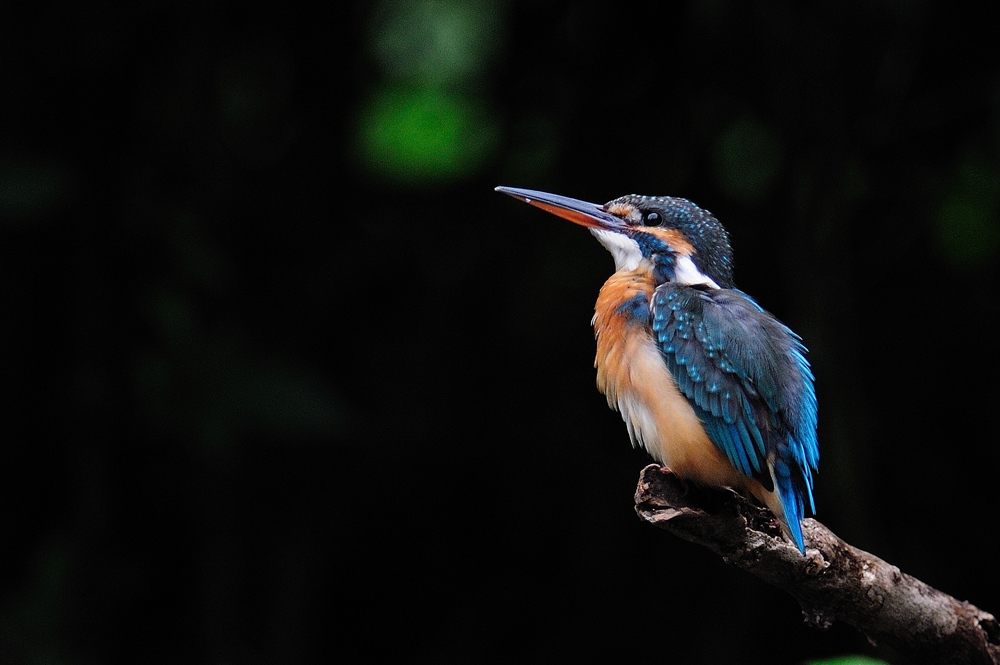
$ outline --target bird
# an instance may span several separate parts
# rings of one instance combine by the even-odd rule
[[[733,284],[733,252],[727,231],[713,215],[683,197],[626,195],[601,205],[541,191],[497,186],[498,191],[589,229],[614,258],[615,271],[600,289],[592,320],[597,346],[595,362],[598,388],[624,420],[633,446],[642,448],[686,483],[715,488],[729,487],[760,502],[774,514],[786,539],[805,555],[802,525],[806,506],[815,515],[813,471],[818,473],[817,406],[813,375],[802,339]]]

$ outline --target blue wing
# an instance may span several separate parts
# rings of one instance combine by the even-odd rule
[[[812,470],[818,469],[818,446],[816,436],[817,408],[812,376],[800,338],[740,291],[727,289],[701,289],[669,282],[658,287],[652,298],[653,333],[666,363],[679,388],[699,415],[711,440],[741,473],[756,478],[768,491],[777,488],[795,542],[802,549],[800,521],[804,514],[804,499],[814,513]]]

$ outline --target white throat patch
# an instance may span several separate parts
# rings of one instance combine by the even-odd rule
[[[601,229],[591,228],[591,232],[605,248],[609,250],[615,259],[616,271],[629,270],[635,270],[643,257],[637,242],[623,234]]]
[[[606,249],[613,255],[617,271],[628,271],[635,270],[643,259],[639,245],[636,241],[620,233],[601,229],[591,228],[591,232]],[[679,284],[688,285],[703,285],[713,289],[720,289],[719,285],[709,277],[700,271],[690,257],[680,254],[675,254],[675,272],[674,281]]]

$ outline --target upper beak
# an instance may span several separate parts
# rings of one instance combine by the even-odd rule
[[[523,189],[499,186],[494,190],[504,193],[551,213],[587,227],[600,229],[621,228],[624,224],[623,220],[605,211],[602,206],[580,200],[534,190]]]

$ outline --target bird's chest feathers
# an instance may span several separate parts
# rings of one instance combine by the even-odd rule
[[[659,462],[668,466],[680,476],[709,485],[737,485],[735,469],[708,437],[701,422],[688,401],[679,391],[654,340],[649,309],[655,285],[651,273],[640,266],[637,270],[616,272],[603,286],[596,304],[593,322],[597,341],[596,365],[598,389],[606,395],[610,406],[620,412],[627,426],[633,445],[641,445]]]

